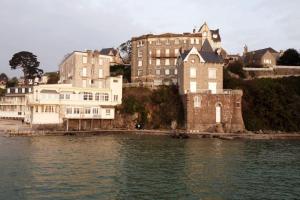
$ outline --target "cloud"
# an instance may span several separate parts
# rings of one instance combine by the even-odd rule
[[[133,0],[44,0],[0,0],[0,36],[0,72],[5,72],[12,76],[17,73],[9,70],[8,62],[14,53],[23,50],[31,51],[37,55],[45,71],[58,70],[58,65],[64,55],[74,50],[94,49],[115,46],[135,36],[147,33],[180,32],[187,32],[192,30],[195,26],[199,27],[206,20],[211,28],[220,28],[223,46],[230,52],[234,53],[241,52],[244,44],[248,44],[250,49],[263,48],[270,45],[276,49],[285,49],[290,47],[299,48],[300,44],[299,38],[300,34],[300,15],[297,9],[300,5],[298,0],[283,1],[279,0],[254,0],[250,1],[228,0],[219,1],[193,0],[182,1],[178,0],[142,0],[138,1]]]

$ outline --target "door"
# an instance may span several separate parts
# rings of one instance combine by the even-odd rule
[[[222,106],[218,105],[216,107],[216,123],[221,123],[221,107]]]
[[[212,94],[216,94],[217,92],[217,83],[213,82],[209,82],[208,84],[208,88],[211,92]]]

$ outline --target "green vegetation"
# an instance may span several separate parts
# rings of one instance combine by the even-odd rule
[[[229,63],[227,67],[227,71],[228,70],[232,73],[236,74],[237,75],[241,78],[245,78],[245,76],[246,78],[245,73],[243,69],[243,65],[242,61],[234,61],[236,62]]]
[[[142,124],[143,128],[151,128],[155,129],[162,128],[170,128],[172,121],[176,121],[179,125],[183,125],[183,116],[184,118],[183,110],[183,106],[176,86],[163,86],[156,90],[152,90],[145,88],[140,87],[138,88],[126,88],[124,89],[122,106],[120,108],[121,113],[130,115],[137,114],[138,116],[138,123]]]
[[[57,84],[59,80],[59,72],[49,72],[44,74],[48,77],[47,84]]]
[[[0,97],[5,95],[5,89],[0,88]]]
[[[18,79],[16,77],[12,77],[14,78],[9,79],[6,84],[7,89],[9,87],[17,87],[19,82],[18,83]]]
[[[245,125],[248,130],[269,130],[292,131],[300,131],[300,77],[292,77],[277,79],[258,79],[250,80],[234,79],[229,76],[227,69],[224,72],[224,88],[229,89],[241,89],[244,91],[243,100],[243,116]]]
[[[294,49],[287,49],[279,59],[277,64],[279,65],[296,66],[300,66],[300,55],[298,51]]]
[[[10,67],[11,65],[11,69],[15,69],[20,68],[23,72],[26,86],[28,84],[28,80],[30,79],[34,80],[37,76],[39,79],[42,75],[44,70],[40,69],[39,68],[40,63],[37,59],[37,56],[30,52],[25,51],[21,51],[13,55],[12,59],[9,62]]]
[[[110,75],[112,76],[123,75],[123,82],[127,83],[130,82],[131,82],[131,66],[129,65],[115,65],[110,67]]]

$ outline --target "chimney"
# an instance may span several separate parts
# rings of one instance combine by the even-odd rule
[[[248,52],[248,48],[246,44],[244,47],[244,50],[243,55],[246,55]]]

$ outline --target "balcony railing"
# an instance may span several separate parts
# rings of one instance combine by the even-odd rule
[[[204,89],[197,89],[197,90],[193,92],[189,90],[186,91],[187,94],[195,93],[206,94],[226,94],[230,95],[235,94],[241,94],[242,96],[243,92],[242,90],[223,89],[212,90]]]

